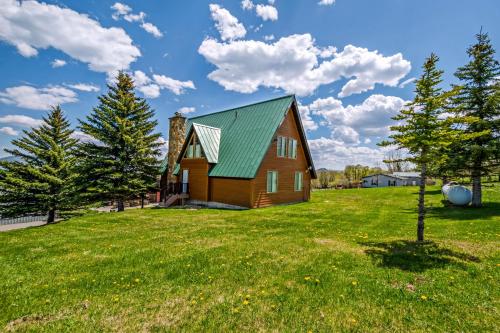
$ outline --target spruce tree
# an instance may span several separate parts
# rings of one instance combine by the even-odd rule
[[[453,100],[454,111],[463,117],[475,118],[474,122],[462,127],[464,133],[469,134],[471,138],[456,145],[454,151],[450,165],[455,170],[469,170],[472,180],[472,189],[473,193],[472,206],[477,207],[482,206],[482,200],[481,177],[497,167],[500,155],[500,64],[495,58],[495,53],[487,34],[482,32],[476,35],[477,42],[466,50],[471,61],[456,71],[455,76],[461,81],[461,85],[457,86],[459,93]]]
[[[94,201],[101,200],[112,200],[116,202],[118,211],[124,211],[124,201],[142,195],[155,186],[158,172],[159,140],[160,134],[154,133],[157,121],[152,120],[154,113],[144,98],[137,97],[134,92],[134,84],[132,78],[124,72],[120,72],[116,79],[116,83],[108,86],[108,93],[99,97],[99,104],[85,120],[80,122],[80,130],[95,140],[82,143],[79,148],[79,185],[88,200]]]
[[[78,140],[71,137],[73,132],[61,109],[59,106],[52,108],[40,127],[24,131],[24,137],[11,141],[16,148],[4,150],[17,158],[11,162],[0,162],[0,215],[5,216],[20,216],[28,214],[48,214],[47,222],[51,223],[55,221],[56,212],[69,210],[73,208],[76,201],[73,191],[73,182],[74,176],[73,169],[75,160],[74,151]]]
[[[391,127],[393,134],[389,135],[390,140],[382,142],[378,145],[385,146],[395,146],[399,149],[404,149],[408,151],[409,157],[400,159],[414,163],[420,172],[418,206],[417,241],[424,241],[425,197],[425,189],[429,164],[444,158],[442,154],[442,148],[450,145],[455,139],[455,133],[449,125],[447,120],[442,117],[451,92],[443,92],[439,85],[442,81],[443,70],[437,69],[436,65],[439,59],[435,54],[431,54],[426,60],[422,68],[424,74],[416,81],[415,98],[393,118],[399,124]]]

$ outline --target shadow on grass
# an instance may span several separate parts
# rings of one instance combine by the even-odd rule
[[[429,269],[440,268],[448,266],[453,266],[464,269],[467,267],[466,262],[480,262],[479,258],[468,254],[441,247],[434,242],[430,241],[420,243],[415,241],[403,240],[398,240],[389,242],[361,242],[360,245],[368,247],[364,252],[374,260],[379,266],[391,268],[397,268],[405,271],[418,272],[422,272]]]
[[[496,216],[500,216],[500,202],[485,202],[481,208],[476,208],[469,206],[455,206],[446,201],[442,201],[443,206],[439,206],[429,207],[427,216],[441,219],[460,220],[475,220],[488,219]]]

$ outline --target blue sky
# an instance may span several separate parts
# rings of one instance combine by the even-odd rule
[[[340,169],[351,163],[379,165],[386,152],[375,145],[387,135],[390,119],[413,94],[412,79],[418,76],[425,57],[435,51],[441,58],[440,67],[445,70],[443,87],[455,81],[453,71],[467,61],[465,50],[481,27],[490,34],[494,47],[500,48],[500,3],[496,0],[446,0],[432,1],[368,0],[238,1],[51,1],[28,1],[0,0],[0,127],[0,146],[5,147],[27,127],[36,125],[46,111],[49,104],[60,103],[74,126],[97,104],[97,96],[106,91],[106,84],[120,68],[133,74],[138,84],[138,94],[145,97],[155,110],[159,123],[158,130],[167,139],[168,118],[180,108],[190,117],[296,92],[316,166]]]

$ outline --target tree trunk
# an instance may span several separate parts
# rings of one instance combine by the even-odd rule
[[[144,194],[141,194],[141,209],[145,208],[144,207],[144,203],[145,197],[144,199]]]
[[[418,207],[418,213],[417,236],[417,240],[420,242],[424,241],[424,230],[425,208],[425,192],[426,180],[427,166],[424,162],[421,169],[419,192]]]
[[[119,212],[124,211],[124,204],[123,199],[118,199],[117,202],[117,211]]]
[[[51,209],[48,211],[48,215],[47,222],[48,224],[53,223],[55,220],[55,209]]]
[[[482,205],[482,194],[481,181],[481,177],[480,164],[476,162],[474,165],[474,169],[472,171],[472,206],[475,207],[481,207]]]

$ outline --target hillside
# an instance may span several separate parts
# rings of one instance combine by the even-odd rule
[[[421,331],[428,332],[443,331],[490,332],[498,330],[498,304],[500,269],[500,192],[497,188],[487,188],[484,195],[486,207],[480,210],[442,207],[440,190],[436,187],[429,190],[430,211],[426,226],[427,244],[418,247],[414,242],[416,230],[416,187],[402,188],[361,189],[314,192],[312,201],[308,203],[245,211],[166,209],[129,210],[123,213],[93,213],[51,226],[0,233],[0,327],[8,330],[53,332],[58,331],[86,332],[93,331],[288,331]]]

